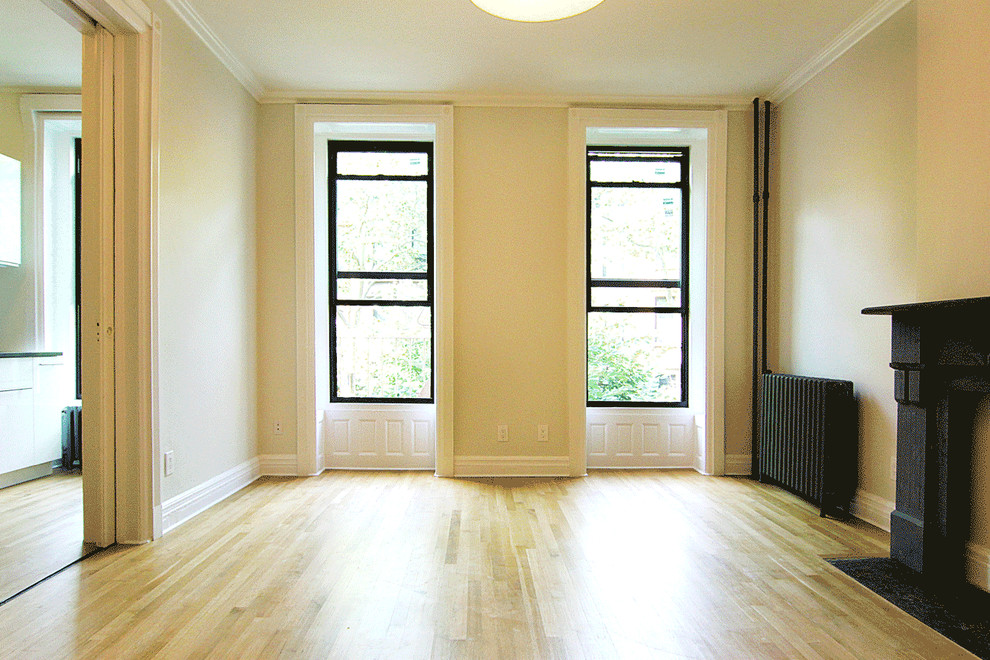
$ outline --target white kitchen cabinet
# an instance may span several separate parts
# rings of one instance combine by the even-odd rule
[[[33,431],[34,423],[34,402],[32,389],[0,389],[0,474],[34,465],[33,459],[34,453]]]
[[[42,475],[52,463],[61,458],[61,409],[73,403],[74,388],[63,356],[57,353],[0,353],[0,486],[5,486]]]

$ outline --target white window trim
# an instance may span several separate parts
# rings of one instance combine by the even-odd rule
[[[567,406],[569,437],[570,475],[581,476],[587,471],[586,326],[585,294],[586,290],[586,160],[587,132],[589,128],[699,128],[707,130],[707,214],[705,274],[705,332],[704,409],[696,411],[698,428],[703,430],[704,438],[698,468],[702,473],[718,475],[724,473],[724,277],[726,181],[727,115],[725,110],[668,110],[573,108],[569,111],[567,271]]]
[[[366,105],[298,104],[295,108],[295,214],[296,310],[297,445],[298,475],[312,475],[322,471],[324,463],[318,418],[323,415],[324,405],[319,399],[317,364],[316,340],[318,331],[317,314],[326,314],[326,300],[317,284],[318,243],[316,230],[314,176],[318,169],[314,144],[316,125],[322,123],[359,123],[434,124],[436,134],[434,146],[436,230],[435,234],[436,284],[435,338],[436,472],[437,476],[453,476],[453,108],[446,105]]]
[[[22,171],[22,213],[31,219],[33,230],[33,262],[35,269],[35,289],[36,313],[35,326],[36,330],[35,345],[49,351],[52,347],[48,341],[49,305],[46,296],[45,276],[46,272],[46,233],[50,231],[48,213],[45,206],[46,123],[70,120],[81,120],[81,96],[77,94],[27,94],[20,97],[20,107],[25,146]]]

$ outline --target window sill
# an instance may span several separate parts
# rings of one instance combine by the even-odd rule
[[[366,403],[348,402],[325,402],[322,407],[325,410],[357,412],[389,410],[387,411],[419,411],[429,408],[434,408],[436,403],[421,403],[399,402],[395,403],[381,402],[370,402]]]

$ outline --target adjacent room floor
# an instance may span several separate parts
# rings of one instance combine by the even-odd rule
[[[330,472],[314,478],[261,480],[149,545],[109,549],[77,564],[0,608],[0,655],[27,657],[256,657],[293,656],[319,658],[947,658],[972,656],[831,567],[821,556],[883,555],[888,535],[865,524],[821,519],[815,508],[782,491],[744,479],[703,477],[692,472],[596,472],[584,479],[442,480],[427,473]]]
[[[82,477],[79,472],[55,473],[51,476],[0,489],[0,602],[80,558],[93,547],[83,545]]]

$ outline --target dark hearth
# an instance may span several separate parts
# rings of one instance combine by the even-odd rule
[[[913,617],[981,658],[990,660],[990,594],[968,585],[964,585],[949,592],[940,592],[922,578],[919,574],[890,558],[856,558],[852,559],[829,559],[831,564],[864,586]]]

